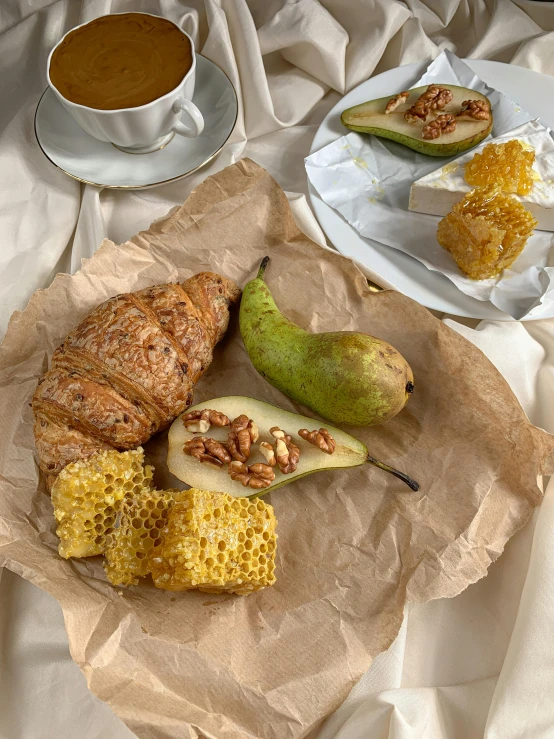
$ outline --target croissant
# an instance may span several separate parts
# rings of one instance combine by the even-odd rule
[[[54,353],[50,370],[41,378],[33,397],[34,431],[40,466],[50,487],[61,470],[68,464],[107,449],[127,450],[139,446],[165,427],[192,403],[194,385],[211,362],[214,345],[223,337],[229,323],[229,306],[239,300],[241,291],[232,281],[213,273],[203,271],[180,284],[157,285],[135,293],[119,295],[99,305],[69,334]]]

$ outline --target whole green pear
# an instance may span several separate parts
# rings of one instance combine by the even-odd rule
[[[263,260],[258,276],[245,285],[240,306],[240,330],[245,347],[256,370],[272,385],[329,421],[359,426],[379,424],[395,416],[404,406],[414,388],[412,371],[409,365],[399,352],[387,342],[364,333],[350,331],[322,333],[307,332],[286,318],[279,310],[264,279],[264,274],[269,258]]]

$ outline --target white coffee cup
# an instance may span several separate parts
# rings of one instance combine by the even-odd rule
[[[50,64],[52,55],[68,34],[66,34],[50,52],[47,63],[47,77],[49,85],[65,108],[86,132],[97,139],[111,143],[122,150],[132,153],[148,153],[161,148],[170,141],[175,133],[187,137],[195,137],[202,133],[204,126],[203,116],[198,108],[192,101],[195,86],[196,60],[194,46],[191,38],[180,27],[176,26],[190,40],[192,52],[192,65],[180,83],[173,90],[149,103],[137,107],[107,110],[92,108],[72,102],[65,98],[53,84],[50,78]],[[180,121],[183,112],[187,113],[191,124]],[[141,15],[153,15],[147,13]]]

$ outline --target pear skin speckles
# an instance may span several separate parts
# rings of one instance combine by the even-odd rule
[[[264,280],[258,277],[245,285],[240,308],[240,330],[245,347],[256,370],[272,385],[333,423],[345,423],[358,426],[382,423],[397,414],[404,406],[411,394],[405,390],[413,380],[412,372],[407,362],[397,350],[385,341],[360,332],[309,333],[290,321],[279,311]]]

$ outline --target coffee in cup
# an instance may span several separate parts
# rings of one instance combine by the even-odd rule
[[[60,101],[86,132],[99,139],[113,143],[120,148],[135,153],[148,153],[166,144],[175,133],[189,137],[199,135],[203,129],[203,117],[191,100],[195,82],[195,53],[191,38],[170,20],[149,14],[132,12],[99,17],[68,32],[50,54],[48,62],[48,81]],[[183,111],[190,115],[192,126],[179,121]]]
[[[171,22],[163,18],[137,13],[127,13],[100,17],[70,32],[53,53],[50,65],[50,79],[59,92],[69,101],[92,108],[106,110],[136,107],[147,104],[173,90],[181,81],[192,66],[192,48],[188,37]]]

